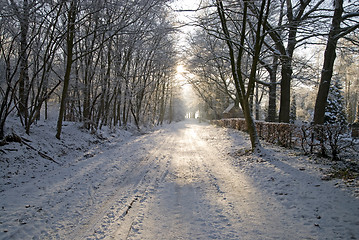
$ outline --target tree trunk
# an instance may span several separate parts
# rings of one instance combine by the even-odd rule
[[[277,82],[276,84],[277,78],[276,78],[278,63],[278,57],[275,56],[273,60],[272,68],[269,74],[270,81],[269,90],[269,95],[268,110],[268,114],[267,121],[270,122],[275,122],[277,117],[277,108],[276,104],[277,96]]]
[[[288,123],[290,122],[291,90],[291,83],[293,70],[292,67],[292,61],[293,55],[297,41],[296,42],[296,37],[298,29],[299,22],[293,19],[292,15],[289,15],[291,19],[290,23],[288,41],[287,50],[286,48],[287,55],[281,57],[282,64],[281,77],[282,75],[281,86],[281,96],[280,103],[279,122],[283,122]]]
[[[173,91],[172,84],[171,84],[170,88],[170,92],[169,107],[169,122],[170,124],[173,120]]]
[[[59,114],[57,124],[57,131],[56,138],[60,139],[62,128],[62,124],[64,116],[66,104],[68,87],[69,85],[70,75],[73,61],[73,57],[74,37],[75,32],[76,10],[76,5],[75,0],[71,2],[70,8],[68,14],[67,38],[66,43],[67,41],[67,53],[66,66],[64,78],[64,83]]]
[[[292,74],[291,61],[292,60],[288,59],[286,60],[282,60],[282,65],[281,76],[282,76],[281,83],[281,90],[279,118],[279,122],[289,123],[290,104],[291,80]]]
[[[160,84],[162,88],[161,94],[160,105],[159,120],[157,126],[158,124],[162,125],[163,123],[164,118],[165,114],[165,97],[166,83],[162,83],[164,84]]]
[[[18,16],[17,15],[20,25],[20,44],[19,57],[20,61],[19,84],[19,115],[24,118],[24,123],[26,127],[28,118],[28,100],[27,102],[28,94],[28,86],[29,82],[28,65],[28,58],[27,51],[28,47],[27,38],[29,27],[29,5],[27,0],[23,1],[22,11],[19,10],[15,3],[12,3]]]
[[[261,147],[261,145],[258,137],[257,130],[255,124],[255,122],[252,116],[252,114],[250,110],[250,106],[248,102],[245,102],[242,106],[245,119],[247,127],[247,130],[250,137],[252,151],[255,152],[260,151]]]
[[[314,124],[324,124],[325,111],[331,80],[333,73],[333,68],[336,56],[336,48],[338,40],[338,35],[341,31],[340,27],[343,10],[343,0],[335,0],[335,8],[332,23],[327,42],[326,49],[324,55],[324,59],[320,82],[319,85],[318,92],[315,105],[314,116],[313,120]]]
[[[5,123],[5,119],[0,119],[0,140],[4,139],[4,131]]]
[[[259,88],[258,84],[256,84],[255,89],[255,119],[258,120],[260,119],[260,112],[259,105],[260,107],[259,96]]]

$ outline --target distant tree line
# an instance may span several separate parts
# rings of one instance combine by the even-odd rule
[[[173,80],[177,63],[175,47],[175,31],[170,20],[167,0],[126,0],[122,1],[106,0],[96,0],[92,1],[82,0],[8,0],[0,2],[0,138],[4,138],[4,126],[10,113],[16,113],[28,134],[32,125],[42,116],[47,119],[48,102],[56,100],[60,103],[56,137],[60,139],[63,120],[82,122],[87,129],[100,128],[104,125],[113,126],[125,126],[130,122],[138,126],[145,124],[161,124],[166,118],[170,121],[175,117],[173,107],[176,103],[176,86]]]

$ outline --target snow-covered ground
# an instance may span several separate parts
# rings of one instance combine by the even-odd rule
[[[28,139],[33,149],[15,142],[0,148],[0,239],[359,239],[359,199],[357,190],[340,187],[340,180],[322,181],[323,171],[327,166],[292,151],[268,145],[263,155],[253,155],[246,153],[250,145],[246,134],[190,120],[162,127],[144,134],[133,134],[123,130],[112,131],[108,130],[95,134],[90,134],[73,123],[65,123],[62,141],[55,139],[55,122],[39,122],[29,137],[17,128],[16,133]],[[55,159],[59,164],[38,156],[37,150]]]

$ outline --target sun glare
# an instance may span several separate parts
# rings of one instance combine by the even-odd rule
[[[182,85],[187,83],[185,75],[186,74],[186,70],[184,66],[180,64],[181,65],[177,65],[176,70],[176,78],[179,82]]]
[[[177,66],[176,70],[178,74],[184,73],[185,71],[185,69],[183,65],[177,65]]]
[[[185,66],[181,64],[178,64],[176,67],[176,78],[179,84],[181,84],[182,87],[189,85],[190,80],[194,78],[195,76],[187,70]]]

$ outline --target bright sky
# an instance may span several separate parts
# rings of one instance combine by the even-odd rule
[[[195,17],[196,13],[194,10],[198,9],[199,6],[202,0],[175,0],[171,5],[174,10],[183,10],[176,12],[177,18],[181,23],[189,23],[194,19],[190,19]],[[176,79],[181,83],[182,87],[182,95],[185,102],[188,107],[195,104],[197,98],[193,91],[192,86],[187,83],[186,77],[190,76],[185,67],[180,62],[176,70],[177,70]],[[186,36],[189,32],[193,31],[194,26],[185,26],[181,28],[182,34],[179,35],[180,39],[179,47],[181,48],[186,45]],[[187,11],[192,10],[194,11]]]
[[[177,18],[180,22],[185,23],[190,23],[192,18],[194,17],[196,13],[188,10],[196,10],[200,4],[202,0],[175,0],[171,5],[171,6],[174,11],[179,10],[176,13]],[[179,47],[183,47],[186,43],[186,34],[188,34],[194,28],[191,26],[183,26],[185,27],[181,27],[182,34],[179,34],[180,40]],[[182,82],[185,82],[185,78],[184,76],[186,71],[185,66],[184,66],[180,64],[177,67],[177,73],[176,78]]]
[[[174,11],[178,10],[178,12],[176,12],[177,19],[183,24],[189,24],[193,19],[196,15],[195,9],[196,10],[199,6],[201,2],[201,0],[175,0],[171,5]],[[193,30],[193,26],[184,26],[180,28],[182,29],[180,30],[184,32],[184,34],[189,32]]]
[[[199,5],[202,1],[200,0],[175,0],[172,4],[172,5],[175,10],[193,10],[197,9]]]

